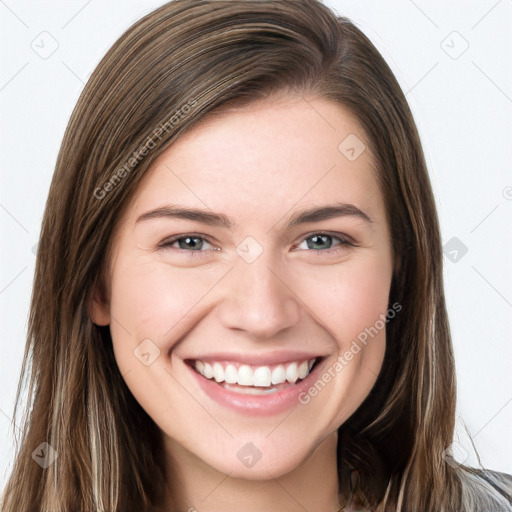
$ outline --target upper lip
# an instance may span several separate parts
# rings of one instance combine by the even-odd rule
[[[256,366],[261,365],[273,365],[284,364],[294,362],[298,362],[325,357],[326,356],[315,352],[285,351],[272,351],[274,352],[252,354],[230,353],[226,352],[222,353],[213,353],[194,356],[185,358],[185,360],[192,361],[200,360],[204,362],[216,362],[227,361]]]

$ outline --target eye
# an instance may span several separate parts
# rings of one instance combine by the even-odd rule
[[[199,256],[204,256],[208,250],[221,250],[208,241],[205,237],[194,234],[186,234],[184,235],[177,235],[167,239],[160,243],[158,247],[161,249],[174,249],[180,252],[184,252],[193,257]],[[301,250],[310,249],[317,253],[327,253],[332,254],[340,251],[347,246],[355,246],[355,244],[340,234],[336,235],[321,232],[312,234],[306,238],[296,247]],[[301,247],[304,243],[307,247]],[[212,248],[205,247],[207,245]]]
[[[348,246],[354,246],[356,245],[341,235],[337,236],[327,233],[314,233],[303,240],[297,247],[299,249],[312,249],[317,252],[329,252],[327,253],[337,252]],[[333,245],[333,240],[337,240],[339,243]],[[332,249],[332,247],[338,247],[338,249]],[[306,247],[303,246],[305,243]]]
[[[185,251],[192,256],[202,256],[205,251],[204,249],[205,243],[214,248],[209,250],[220,250],[203,237],[195,234],[188,234],[186,235],[181,235],[172,237],[161,242],[158,247],[164,249],[176,249],[179,251]]]

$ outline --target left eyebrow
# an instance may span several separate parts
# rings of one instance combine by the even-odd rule
[[[162,218],[178,218],[190,220],[213,226],[223,227],[232,230],[238,227],[238,224],[230,217],[223,214],[201,209],[180,207],[176,205],[167,205],[144,213],[137,218],[136,223],[147,220]],[[334,204],[309,208],[296,213],[291,216],[286,227],[291,228],[301,224],[318,222],[332,218],[345,217],[353,217],[361,219],[368,223],[373,223],[372,219],[364,212],[352,204],[342,203],[336,203]]]
[[[316,222],[333,218],[342,217],[354,217],[359,218],[368,223],[373,223],[370,217],[364,212],[352,204],[342,203],[334,203],[336,204],[319,207],[315,207],[301,211],[293,215],[289,221],[287,227],[293,227],[300,224]]]

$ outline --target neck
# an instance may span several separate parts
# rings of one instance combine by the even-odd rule
[[[284,475],[274,478],[270,477],[265,480],[250,480],[231,477],[216,470],[189,452],[179,444],[167,438],[166,445],[168,456],[168,489],[165,509],[174,512],[233,512],[241,510],[252,512],[278,509],[282,512],[295,512],[305,510],[314,510],[320,512],[336,512],[339,508],[337,461],[337,431],[321,442],[321,443],[300,465]]]

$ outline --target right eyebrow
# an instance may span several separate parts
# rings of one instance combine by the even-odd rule
[[[231,230],[237,226],[233,219],[223,214],[213,212],[194,208],[186,208],[173,205],[167,205],[144,213],[137,218],[136,223],[147,220],[162,218],[178,218],[190,220],[213,226],[224,227]]]

